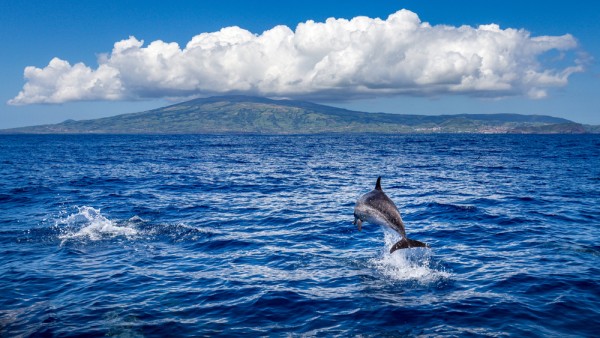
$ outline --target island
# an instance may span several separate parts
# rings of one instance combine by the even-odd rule
[[[284,99],[279,100],[260,97],[239,96],[218,96],[195,99],[147,111],[88,120],[68,120],[61,123],[0,130],[0,134],[214,134],[229,133],[252,134],[306,134],[329,133],[473,133],[496,134],[516,133],[521,134],[571,134],[600,133],[600,126],[583,125],[566,119],[542,115],[494,114],[419,115],[359,112],[310,102]]]

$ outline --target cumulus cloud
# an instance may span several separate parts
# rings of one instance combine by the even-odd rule
[[[238,27],[226,27],[217,32],[203,33],[193,37],[185,47],[157,40],[144,47],[144,41],[132,37],[115,43],[112,52],[100,56],[95,69],[80,63],[73,65],[55,57],[45,68],[27,67],[24,73],[26,81],[22,91],[8,103],[13,104],[54,103],[82,100],[129,100],[166,97],[186,97],[232,93],[270,96],[338,100],[377,96],[459,94],[496,97],[524,95],[534,98],[545,98],[548,88],[566,86],[570,74],[583,71],[583,66],[575,60],[569,65],[558,67],[541,61],[543,54],[552,51],[564,52],[578,48],[572,35],[532,37],[528,31],[521,29],[501,29],[498,25],[462,26],[431,25],[420,20],[416,13],[401,9],[384,20],[378,18],[356,17],[350,20],[329,18],[324,22],[309,21],[298,24],[295,31],[285,26],[277,26],[258,35]]]

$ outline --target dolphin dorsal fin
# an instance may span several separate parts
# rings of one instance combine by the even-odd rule
[[[382,191],[381,184],[381,176],[379,176],[377,180],[375,189],[378,190]]]

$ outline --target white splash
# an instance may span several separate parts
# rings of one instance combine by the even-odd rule
[[[58,220],[56,223],[57,226],[66,226],[58,237],[63,240],[61,244],[70,239],[85,239],[93,241],[120,236],[124,236],[130,238],[138,234],[138,232],[135,228],[117,225],[115,222],[105,217],[100,213],[100,209],[87,206],[78,207],[78,212],[74,213],[63,219]]]
[[[379,273],[393,280],[400,281],[413,281],[425,284],[435,282],[441,279],[447,278],[451,275],[442,268],[432,268],[431,253],[430,249],[422,249],[422,248],[398,250],[391,254],[389,252],[390,247],[397,242],[401,238],[396,234],[384,228],[384,246],[380,256],[372,259],[369,261]]]

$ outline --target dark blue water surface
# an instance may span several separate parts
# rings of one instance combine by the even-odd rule
[[[291,335],[328,336],[599,336],[600,322],[600,136],[466,135],[405,135],[239,136],[0,136],[0,336],[230,336]],[[354,203],[359,196],[371,190],[380,174],[384,190],[401,209],[410,238],[429,243],[432,249],[410,249],[387,253],[399,236],[366,223],[361,233],[352,225]]]

